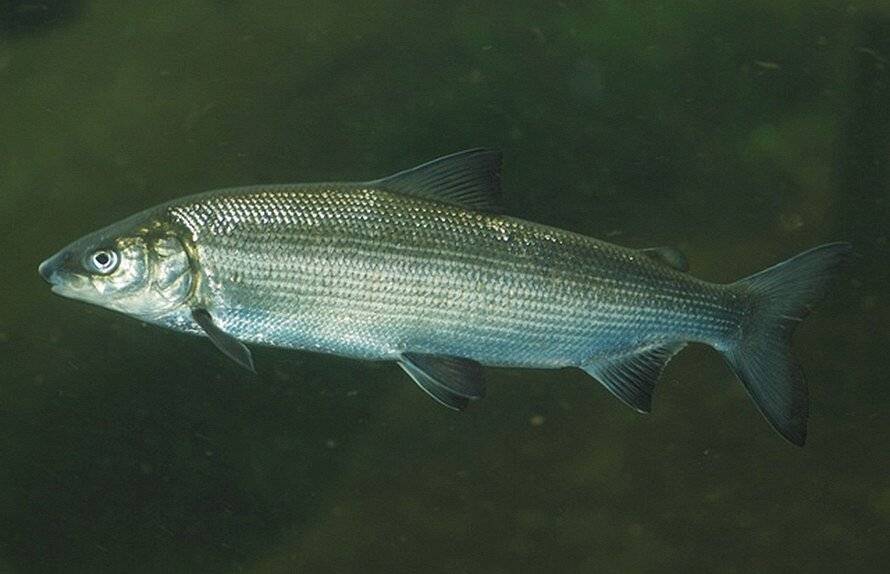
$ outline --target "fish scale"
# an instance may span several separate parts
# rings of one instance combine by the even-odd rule
[[[322,348],[329,352],[364,358],[390,359],[409,348],[433,354],[472,356],[483,364],[546,367],[582,364],[599,355],[632,351],[658,341],[677,338],[713,342],[737,327],[737,315],[727,308],[726,288],[699,281],[634,251],[542,225],[493,214],[484,214],[421,198],[407,197],[364,185],[316,185],[221,190],[169,208],[170,216],[187,227],[197,248],[200,268],[214,289],[209,306],[222,326],[240,340],[286,347]]]

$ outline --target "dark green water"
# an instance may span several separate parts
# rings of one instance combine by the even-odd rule
[[[0,572],[783,572],[878,572],[890,562],[890,386],[888,382],[890,153],[890,2],[806,0],[593,2],[421,2],[236,1],[146,2],[6,0],[0,3],[0,498]],[[851,240],[859,255],[795,339],[811,391],[810,439],[803,451],[788,445],[768,427],[715,351],[695,346],[670,363],[650,416],[636,415],[579,371],[488,370],[489,396],[461,416],[439,408],[394,366],[270,349],[254,349],[260,377],[249,377],[202,340],[141,325],[134,320],[53,296],[35,271],[38,263],[65,243],[95,228],[172,197],[216,187],[257,183],[376,177],[464,147],[502,148],[508,213],[634,246],[677,245],[687,252],[695,274],[713,280],[732,281],[822,241]]]

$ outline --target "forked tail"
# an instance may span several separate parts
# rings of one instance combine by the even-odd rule
[[[801,446],[805,443],[808,412],[808,392],[800,368],[791,353],[790,340],[796,326],[820,298],[835,269],[846,260],[853,249],[849,243],[832,243],[816,247],[781,263],[739,281],[734,284],[750,303],[750,310],[741,327],[741,338],[724,352],[725,358],[745,386],[760,410],[777,431],[793,444]]]

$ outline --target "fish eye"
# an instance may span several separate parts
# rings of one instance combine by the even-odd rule
[[[89,267],[96,272],[103,274],[108,274],[114,271],[118,265],[119,259],[117,252],[105,249],[101,249],[92,253],[89,258]]]

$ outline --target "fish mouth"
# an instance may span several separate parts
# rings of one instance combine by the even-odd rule
[[[66,251],[61,251],[41,263],[38,268],[38,273],[45,281],[51,285],[51,291],[56,294],[67,297],[73,297],[76,291],[84,286],[85,280],[84,278],[66,271],[66,266],[72,258],[71,252]]]
[[[83,278],[76,276],[70,277],[61,277],[57,274],[51,276],[51,280],[48,280],[51,286],[51,292],[56,295],[66,298],[85,301],[92,302],[89,291],[85,290],[86,282]]]

